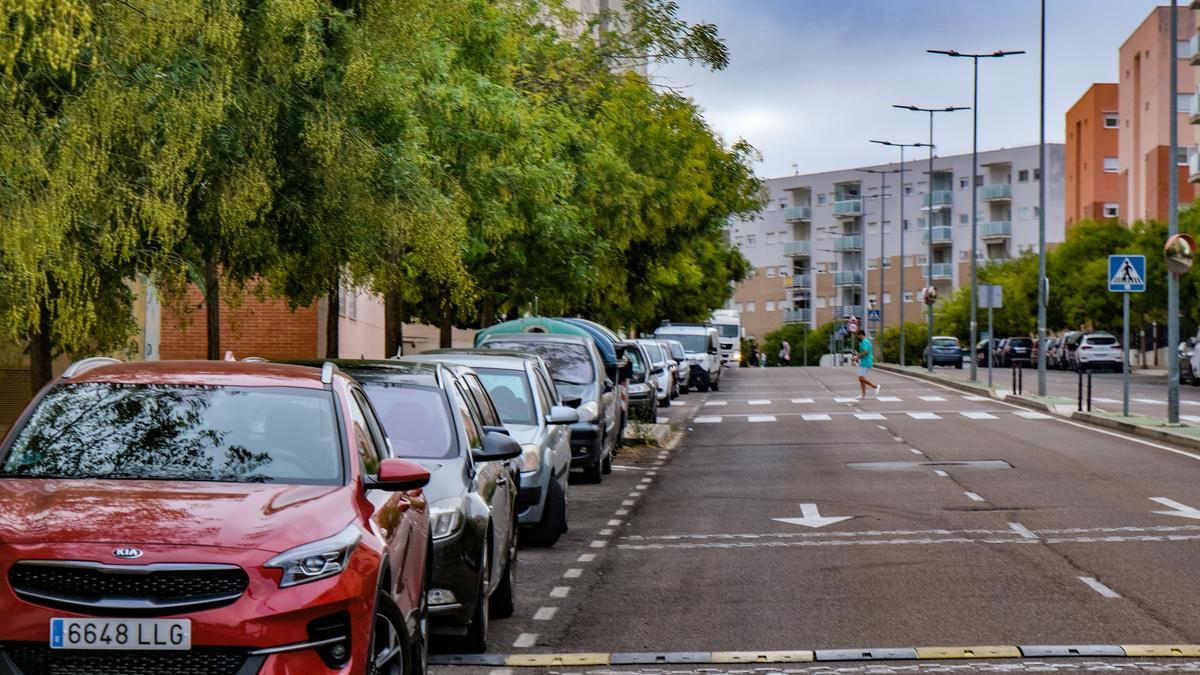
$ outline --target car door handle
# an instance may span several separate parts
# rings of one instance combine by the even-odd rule
[[[497,485],[503,485],[508,483],[508,474],[507,469],[502,469],[501,473],[497,480]]]

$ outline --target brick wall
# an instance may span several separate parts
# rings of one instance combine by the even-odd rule
[[[284,301],[272,299],[260,301],[248,292],[235,308],[223,303],[221,310],[221,353],[231,350],[237,358],[256,356],[271,359],[314,358],[318,356],[317,336],[322,327],[318,325],[316,304],[292,311]],[[202,359],[206,357],[207,345],[205,313],[199,288],[189,287],[183,306],[193,310],[185,313],[179,306],[171,304],[163,305],[160,354],[162,359]]]

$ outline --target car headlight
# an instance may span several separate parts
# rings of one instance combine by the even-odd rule
[[[598,404],[593,400],[582,404],[577,409],[579,415],[580,421],[590,423],[596,421],[599,415]]]
[[[734,351],[730,357],[734,360],[739,360],[741,359],[741,355],[740,351]]]
[[[464,499],[456,497],[441,500],[431,505],[429,509],[429,521],[432,539],[439,539],[451,536],[461,530],[464,520]]]
[[[265,563],[263,567],[283,569],[283,574],[279,584],[281,588],[297,585],[337,575],[344,570],[352,553],[361,539],[361,531],[352,523],[339,533],[331,537],[296,547],[275,556]]]
[[[522,446],[523,452],[521,458],[521,472],[533,472],[539,470],[541,463],[541,450],[537,445],[531,444],[526,444]]]

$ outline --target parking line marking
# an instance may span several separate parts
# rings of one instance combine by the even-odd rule
[[[660,416],[656,418],[656,423],[659,424],[666,424],[669,422],[669,418]]]
[[[627,516],[630,512],[626,509],[619,509],[614,512],[614,515],[619,516]]]
[[[1020,523],[1016,522],[1010,522],[1009,525],[1010,529],[1017,533],[1024,538],[1029,539],[1036,539],[1038,538],[1036,534]]]
[[[542,607],[537,610],[533,616],[533,620],[538,621],[551,621],[557,612],[558,607]]]
[[[992,419],[997,419],[997,417],[987,412],[973,411],[963,411],[959,414],[969,419],[975,420]]]
[[[1013,414],[1028,419],[1053,419],[1050,415],[1044,413],[1033,411],[1018,411]]]
[[[635,490],[646,490],[648,486],[644,484],[640,484],[635,486]]]
[[[590,544],[590,548],[602,548],[607,546],[607,542],[602,540],[593,540]]]
[[[938,420],[942,418],[933,412],[908,412],[907,415],[913,419],[918,420]]]
[[[1094,590],[1103,597],[1111,599],[1122,597],[1119,594],[1109,587],[1092,577],[1079,576],[1078,579]]]
[[[571,589],[569,586],[555,586],[551,591],[549,595],[552,598],[565,598],[568,596]]]
[[[654,480],[653,479],[649,477],[643,477],[640,482],[643,483],[650,483]]]
[[[940,477],[948,477],[948,473],[942,470],[935,470],[935,474],[939,476]]]
[[[777,421],[776,417],[772,415],[752,415],[747,418],[748,422],[752,423],[775,422]]]
[[[830,421],[831,419],[830,415],[826,414],[803,414],[801,418],[805,421]]]
[[[901,398],[892,396],[886,397],[876,397],[876,400],[880,402],[901,402],[902,400]]]
[[[597,554],[589,553],[585,553],[580,555],[577,559],[578,562],[591,562],[595,560]]]
[[[855,413],[855,417],[860,420],[869,421],[886,420],[886,417],[884,415],[877,413]]]
[[[910,452],[913,454],[918,455],[922,454],[922,451],[916,448],[910,448]]]
[[[705,406],[726,406],[728,401],[720,401],[714,400],[712,401],[707,401],[702,404]]]
[[[810,404],[814,402],[814,399],[810,398],[794,398],[790,400],[794,404]]]
[[[693,422],[699,424],[714,424],[722,422],[722,417],[718,416],[699,416],[694,418]]]
[[[570,568],[563,574],[563,578],[580,578],[583,572],[582,568]]]
[[[621,526],[622,522],[621,520],[613,519],[606,522],[609,527]]]
[[[751,400],[747,402],[750,405],[767,405],[771,404],[771,400]]]
[[[860,399],[854,397],[836,397],[832,400],[837,403],[853,403]]]
[[[903,438],[898,436],[893,436],[893,440],[897,442],[903,442]]]
[[[628,496],[635,499],[639,497],[640,497],[641,493],[637,492],[633,492],[628,494]]]
[[[604,528],[598,531],[599,536],[611,536],[613,533],[613,529],[609,528]]]
[[[973,492],[968,491],[963,493],[970,499],[977,502],[983,502],[986,500],[979,495]]]
[[[631,506],[635,505],[635,502],[631,500],[625,500],[620,504],[623,506]],[[620,515],[625,515],[623,514],[617,514]]]
[[[514,647],[519,648],[529,648],[535,646],[539,637],[539,634],[527,633],[521,633],[513,644]]]

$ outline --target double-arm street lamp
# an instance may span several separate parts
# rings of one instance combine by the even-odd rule
[[[888,174],[896,174],[904,172],[902,168],[889,170],[869,169],[859,169],[859,171],[870,174],[878,174],[880,178],[880,242],[878,303],[879,309],[879,331],[875,338],[878,346],[878,353],[882,356],[883,350],[884,310],[885,264],[886,255],[885,248],[885,221],[886,215],[885,204],[886,192],[885,179]],[[866,228],[863,229],[863,259],[862,263],[863,285],[863,307],[868,316],[864,320],[869,327],[870,322],[869,315],[870,311],[867,306],[867,268],[866,263],[867,253]],[[901,264],[901,276],[904,268]]]
[[[950,106],[942,108],[923,108],[911,105],[893,105],[893,107],[917,112],[925,112],[929,114],[929,126],[928,193],[930,204],[929,216],[927,220],[927,228],[929,232],[928,243],[928,276],[927,287],[933,288],[934,254],[934,239],[932,235],[933,197],[933,151],[934,147],[933,138],[934,113],[946,113],[970,109],[963,106]],[[932,342],[934,330],[934,309],[933,304],[927,301],[928,315],[928,331],[926,351],[927,371],[933,372],[933,357]],[[970,179],[974,183],[974,175]]]
[[[977,244],[978,240],[977,225],[977,200],[978,186],[975,178],[978,174],[977,149],[978,127],[978,67],[980,58],[999,58],[1010,55],[1025,54],[1022,50],[1010,51],[997,51],[979,54],[961,53],[954,50],[926,50],[930,53],[944,55],[957,58],[971,58],[973,63],[973,99],[972,166],[970,182],[972,187],[971,194],[971,230],[970,293],[969,345],[975,345],[977,338]],[[970,381],[974,382],[977,378],[977,369],[976,360],[972,357],[970,369]],[[1044,350],[1039,342],[1040,352]]]
[[[900,167],[898,171],[901,175],[901,188],[899,192],[900,211],[899,218],[900,225],[899,232],[900,247],[899,254],[899,316],[899,365],[906,365],[905,356],[904,310],[905,306],[904,294],[905,290],[904,267],[904,188],[903,174],[905,170],[904,149],[910,147],[925,147],[930,144],[920,143],[896,143],[885,140],[873,140],[869,142],[900,149]],[[882,319],[882,302],[881,305],[881,327],[883,326]]]

